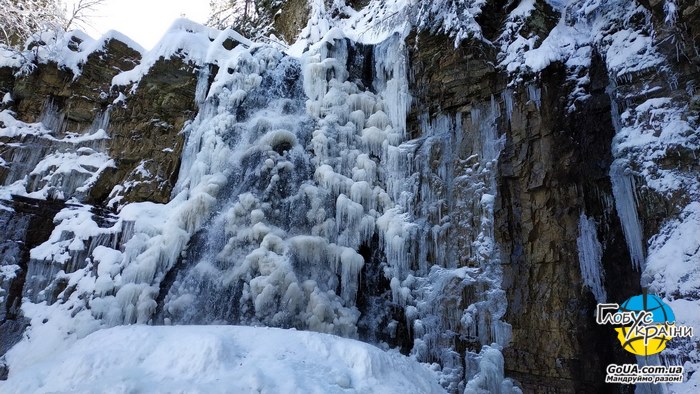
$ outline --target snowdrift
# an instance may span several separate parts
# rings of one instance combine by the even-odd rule
[[[52,354],[40,362],[20,370],[11,370],[8,381],[0,383],[0,393],[44,393],[53,392],[108,393],[157,392],[180,393],[438,393],[444,392],[431,372],[416,362],[398,353],[386,352],[367,344],[326,334],[269,328],[230,326],[155,326],[133,325],[100,330],[78,341],[65,351]],[[12,351],[8,355],[9,359],[26,356]]]

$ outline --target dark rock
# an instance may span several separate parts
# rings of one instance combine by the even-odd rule
[[[239,42],[231,38],[227,38],[222,44],[223,47],[227,50],[231,50],[235,48],[235,47],[239,45]]]
[[[117,165],[115,169],[105,171],[91,191],[90,201],[98,204],[106,202],[114,186],[134,181],[135,186],[123,193],[124,202],[146,201],[167,202],[177,179],[181,154],[184,143],[184,135],[180,133],[186,121],[193,118],[196,113],[196,105],[194,100],[197,77],[196,68],[177,57],[169,59],[160,59],[152,66],[147,75],[143,77],[136,92],[127,97],[126,106],[118,106],[110,112],[109,150]],[[141,163],[152,176],[145,179],[135,170]]]
[[[610,292],[611,297],[639,291],[639,273],[633,272],[620,224],[611,205],[604,204],[613,198],[608,173],[611,160],[611,143],[614,132],[611,120],[610,101],[605,91],[607,75],[599,60],[592,69],[592,97],[572,115],[567,110],[567,98],[574,87],[568,82],[562,65],[554,64],[540,74],[532,89],[539,89],[541,102],[533,101],[526,85],[506,93],[506,77],[495,68],[495,53],[476,42],[466,42],[453,50],[453,41],[446,37],[422,34],[417,38],[409,37],[413,103],[409,118],[409,131],[413,138],[420,137],[419,118],[423,112],[432,116],[461,113],[466,120],[473,105],[494,100],[503,107],[503,94],[512,94],[513,110],[509,121],[503,112],[498,122],[499,132],[506,135],[506,144],[499,161],[499,181],[496,209],[496,238],[500,247],[508,305],[505,321],[513,326],[513,342],[504,349],[506,375],[515,378],[526,392],[593,392],[606,390],[603,373],[608,362],[629,362],[631,358],[617,351],[612,338],[593,321],[595,302],[582,284],[576,243],[579,217],[582,211],[599,222],[606,233],[600,236],[607,241],[603,263],[617,285]],[[479,350],[479,344],[467,342],[453,344],[461,352]],[[453,230],[459,232],[459,212],[451,212]],[[457,238],[456,250],[467,250],[468,244],[459,244],[464,235]],[[464,147],[457,147],[460,157],[465,158],[472,152],[463,152]],[[469,261],[460,260],[458,265],[472,265]],[[475,132],[465,127],[464,136]],[[438,194],[440,188],[436,185],[430,188]],[[455,173],[461,171],[455,162]]]
[[[12,201],[2,202],[14,210],[0,210],[0,232],[3,236],[0,246],[0,266],[16,265],[18,269],[8,283],[3,283],[0,277],[0,293],[4,293],[3,301],[0,305],[0,356],[21,339],[22,332],[27,323],[21,313],[21,306],[30,257],[30,250],[48,239],[53,229],[53,218],[64,206],[62,202],[39,200],[18,196],[14,196]]]
[[[309,6],[307,0],[290,0],[284,2],[278,10],[273,8],[273,32],[289,43],[293,43],[298,35],[308,22],[310,14]]]

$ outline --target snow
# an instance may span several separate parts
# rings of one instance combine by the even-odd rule
[[[285,52],[293,57],[301,57],[306,49],[330,36],[333,31],[340,32],[354,42],[366,44],[380,44],[393,35],[405,36],[413,29],[443,33],[451,37],[457,46],[463,41],[472,38],[485,41],[480,26],[476,21],[486,3],[486,0],[472,0],[462,1],[444,0],[429,2],[398,0],[379,1],[373,0],[360,10],[356,10],[342,2],[326,2],[319,0],[312,0],[308,2],[311,9],[308,25],[303,28],[296,41]]]
[[[4,285],[4,284],[8,283],[17,276],[17,272],[21,270],[20,266],[13,264],[5,265],[0,266],[0,285]],[[0,296],[4,296],[6,291],[0,286]],[[0,302],[4,299],[0,298]]]
[[[0,67],[7,67],[17,69],[21,68],[25,63],[27,59],[23,57],[21,52],[2,46],[0,49]]]
[[[612,41],[607,49],[606,59],[608,69],[617,77],[627,74],[648,69],[659,65],[661,61],[661,57],[649,56],[650,53],[654,53],[652,38],[648,36],[642,35],[635,31],[631,30],[622,30],[615,33],[610,37]]]
[[[71,70],[74,79],[78,78],[82,71],[82,66],[93,53],[103,51],[107,43],[112,40],[120,41],[139,53],[144,53],[144,49],[137,43],[126,36],[114,30],[108,31],[98,39],[94,39],[83,32],[78,30],[59,32],[54,31],[41,33],[40,40],[46,44],[37,46],[32,50],[27,50],[9,57],[1,56],[4,65],[16,68],[22,67],[24,63],[33,60],[43,63],[55,62],[60,67]]]
[[[59,212],[54,219],[58,224],[47,241],[41,245],[32,249],[30,253],[32,259],[53,261],[59,263],[67,261],[70,257],[68,253],[69,247],[76,240],[85,241],[92,237],[104,232],[92,219],[92,215],[89,206],[79,206],[66,208]],[[72,239],[64,239],[64,232],[70,232],[76,237]]]
[[[644,273],[644,282],[656,293],[665,294],[675,298],[688,297],[693,295],[700,287],[700,226],[700,202],[694,201],[685,207],[677,219],[671,220],[664,225],[657,235],[650,240],[649,253],[647,261],[647,267]],[[698,324],[696,329],[700,329],[700,324]]]
[[[329,335],[280,329],[231,326],[149,326],[133,325],[101,330],[81,339],[62,351],[44,354],[41,358],[25,364],[19,360],[27,354],[20,353],[21,347],[8,353],[7,358],[12,365],[27,365],[23,368],[11,369],[9,379],[0,383],[0,392],[15,393],[76,392],[80,393],[101,392],[123,393],[139,391],[150,392],[273,392],[296,393],[367,393],[444,392],[430,371],[414,361],[395,352],[385,352],[368,344]]]
[[[61,188],[61,195],[70,195],[76,192],[87,192],[92,185],[96,182],[100,175],[106,168],[115,167],[114,161],[110,159],[108,155],[92,151],[85,151],[73,153],[55,153],[44,157],[36,166],[29,176],[37,176],[32,182],[46,182],[48,187],[55,186]],[[81,179],[75,174],[82,174],[87,176],[87,179]]]
[[[443,33],[454,37],[456,46],[464,40],[470,38],[483,39],[480,26],[476,21],[486,3],[486,0],[473,0],[462,2],[458,2],[447,0],[440,0],[438,1],[432,1],[428,4],[422,3],[419,7],[416,18],[418,22],[416,26],[420,29]]]
[[[349,15],[349,19],[340,21],[339,25],[343,28],[345,34],[355,42],[369,44],[377,44],[385,40],[392,35],[396,33],[404,35],[406,31],[410,29],[412,11],[410,7],[416,3],[403,0],[388,0],[386,1],[370,1],[368,6],[359,11],[349,10],[345,10]],[[334,23],[339,24],[335,20]]]
[[[66,200],[73,197],[80,198],[86,195],[104,170],[116,165],[105,151],[104,143],[108,138],[109,110],[97,114],[93,123],[87,130],[76,132],[64,130],[63,115],[57,113],[54,106],[50,102],[44,107],[39,123],[26,123],[15,119],[15,114],[8,110],[0,111],[0,136],[10,138],[19,142],[1,143],[12,148],[2,160],[11,164],[9,173],[5,180],[5,187],[0,188],[0,197],[9,198],[10,194],[24,195],[35,198],[56,198]]]
[[[2,110],[0,113],[0,132],[0,136],[5,137],[14,137],[26,135],[44,135],[52,132],[40,123],[28,124],[17,120],[14,116],[15,115],[12,111],[6,110]]]
[[[133,69],[116,75],[112,81],[112,85],[128,86],[134,84],[136,87],[141,79],[160,58],[168,59],[176,55],[191,63],[200,67],[206,64],[216,64],[223,67],[228,65],[223,63],[229,56],[229,52],[223,45],[225,41],[229,39],[246,47],[251,47],[253,43],[236,32],[229,29],[221,31],[196,23],[184,18],[175,20],[161,40],[149,51],[144,54],[140,63]],[[238,52],[235,47],[233,53]]]
[[[564,16],[559,23],[549,35],[544,40],[538,48],[526,52],[524,62],[525,66],[535,72],[541,71],[553,62],[565,60],[576,55],[578,48],[587,43],[588,38],[585,34],[589,32],[583,26],[570,26],[565,23]],[[506,66],[509,71],[514,71],[513,65]]]

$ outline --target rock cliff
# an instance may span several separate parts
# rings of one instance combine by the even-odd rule
[[[647,290],[677,303],[700,301],[700,240],[682,241],[684,233],[700,230],[699,127],[700,5],[692,1],[491,1],[424,3],[417,10],[400,2],[354,2],[348,6],[298,1],[282,2],[272,28],[293,47],[251,43],[230,30],[221,32],[180,21],[171,32],[175,49],[147,52],[118,34],[92,42],[77,32],[56,42],[63,56],[38,54],[31,64],[0,67],[0,167],[1,199],[0,353],[6,353],[28,325],[31,333],[43,318],[80,337],[99,327],[123,324],[241,324],[292,327],[352,337],[414,355],[421,362],[434,363],[443,386],[450,392],[631,392],[631,387],[604,384],[606,364],[634,362],[634,358],[620,349],[611,329],[595,324],[596,302],[618,302]],[[685,362],[691,374],[699,364],[696,341],[672,345],[665,362]],[[74,327],[54,316],[62,313],[81,323]],[[80,54],[81,62],[64,61]]]

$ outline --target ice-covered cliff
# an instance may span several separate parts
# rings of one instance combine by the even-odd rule
[[[367,341],[390,353],[397,349],[432,371],[424,374],[450,392],[564,392],[604,390],[604,366],[631,360],[616,344],[615,336],[594,323],[595,302],[621,301],[646,289],[665,298],[681,322],[700,328],[700,201],[698,173],[698,7],[686,1],[659,3],[580,0],[567,1],[468,1],[308,2],[309,13],[280,12],[272,27],[302,26],[293,43],[253,43],[231,30],[219,31],[180,19],[149,53],[116,32],[95,40],[76,31],[42,43],[19,55],[4,54],[0,64],[0,195],[1,199],[0,350],[12,390],[35,363],[88,344],[106,328],[133,324],[162,326],[247,325],[314,331]],[[698,377],[697,341],[674,342],[658,363],[685,363],[688,382],[668,389],[692,391]]]

